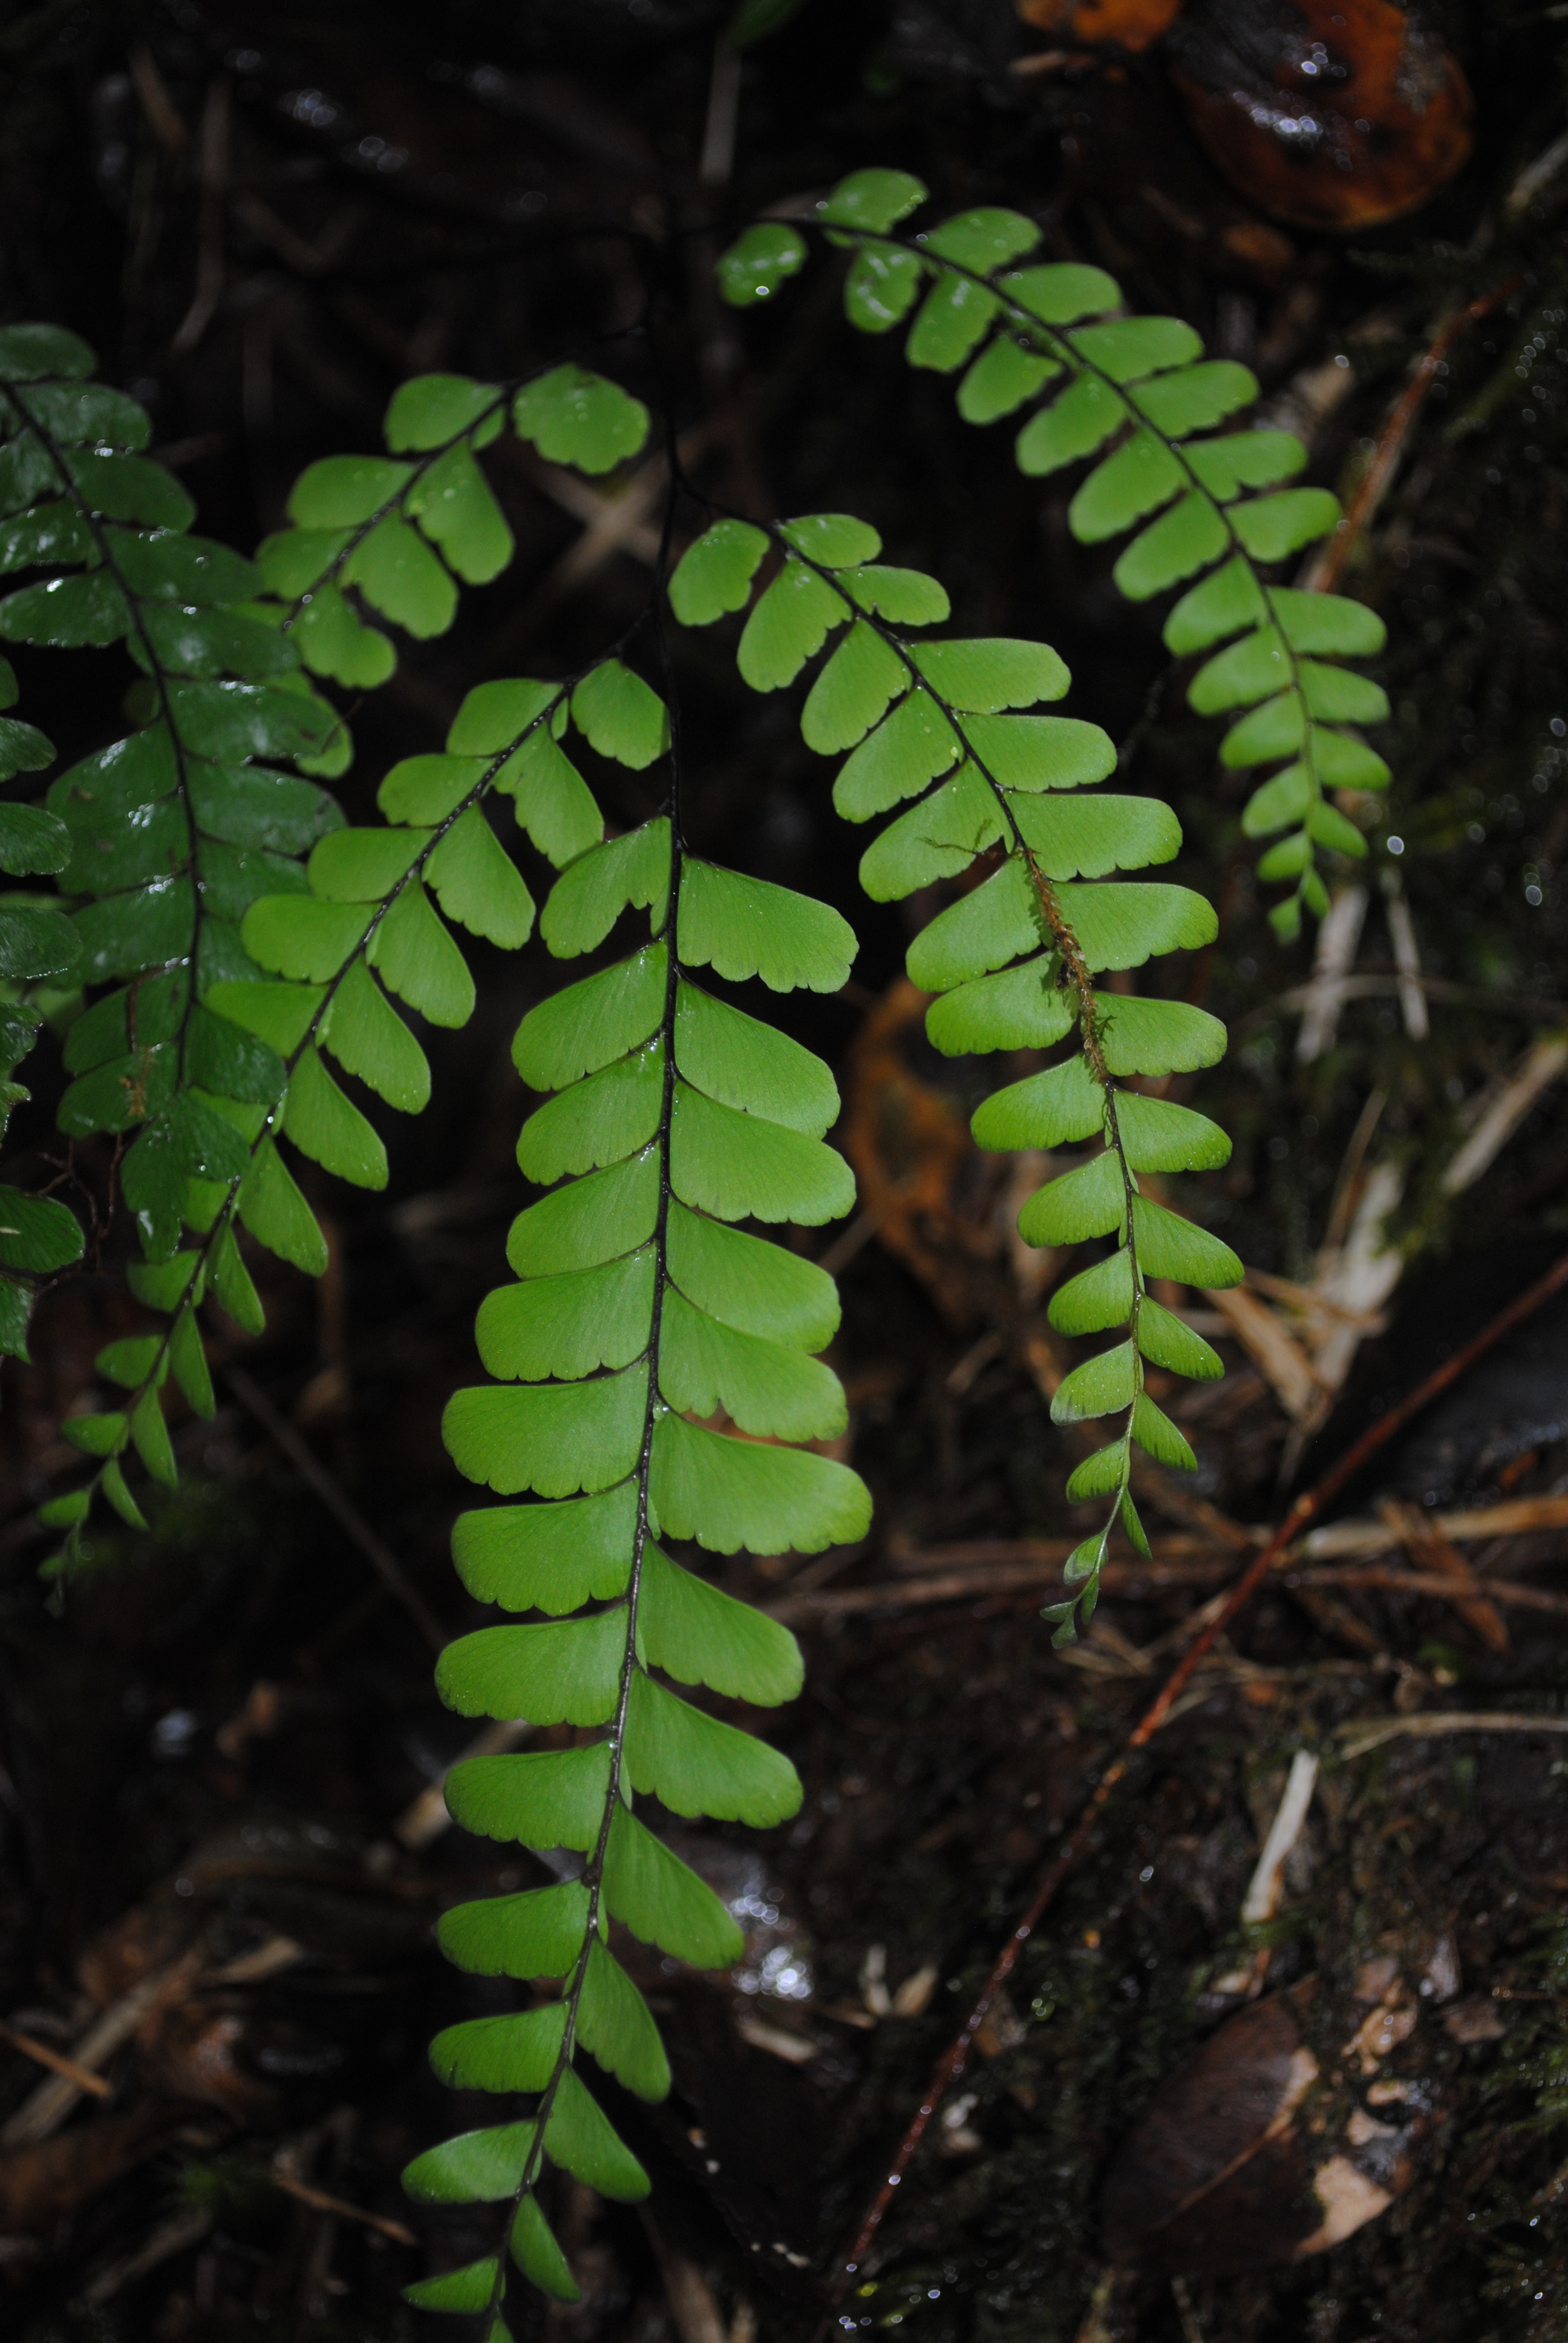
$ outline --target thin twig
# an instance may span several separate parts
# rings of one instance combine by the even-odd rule
[[[1391,412],[1343,518],[1298,582],[1308,590],[1328,592],[1335,589],[1358,539],[1384,498],[1416,416],[1452,345],[1470,326],[1481,320],[1521,287],[1522,279],[1518,275],[1451,315],[1442,325]]]
[[[191,303],[170,344],[171,356],[184,357],[196,347],[216,311],[225,286],[225,213],[228,183],[232,83],[227,74],[220,74],[210,85],[203,113],[200,143],[198,243],[196,285]]]
[[[104,2099],[111,2095],[111,2086],[105,2078],[70,2057],[0,2020],[0,2038],[35,2062],[49,2068],[73,2084],[77,2090]]]
[[[1464,1594],[1452,1578],[1440,1574],[1364,1565],[1289,1571],[1283,1582],[1291,1589],[1337,1585],[1433,1597],[1453,1604]],[[1568,1596],[1489,1577],[1483,1583],[1489,1602],[1553,1615],[1568,1616]]]
[[[1431,1527],[1455,1544],[1494,1539],[1568,1527],[1568,1491],[1554,1491],[1537,1495],[1508,1500],[1487,1506],[1434,1514]],[[1332,1523],[1310,1533],[1302,1541],[1301,1552],[1312,1562],[1372,1557],[1396,1549],[1402,1542],[1389,1521],[1352,1518]]]
[[[996,1594],[1031,1588],[1053,1580],[1078,1541],[1049,1542],[1060,1549],[1013,1561],[978,1562],[926,1576],[881,1581],[869,1585],[790,1594],[767,1607],[770,1615],[787,1624],[969,1601]],[[1099,1584],[1104,1595],[1136,1594],[1174,1588],[1206,1586],[1223,1576],[1229,1565],[1224,1555],[1187,1561],[1109,1562],[1103,1565]]]
[[[1494,1345],[1568,1284],[1567,1253],[1551,1270],[1364,1433],[1314,1486],[1302,1495],[1224,1597],[1204,1608],[1201,1625],[1160,1691],[1110,1763],[1076,1823],[1037,1883],[1032,1899],[1011,1932],[956,2038],[944,2053],[849,2249],[828,2288],[829,2305],[836,2308],[853,2282],[948,2089],[964,2070],[977,2034],[1065,1878],[1089,1847],[1102,1815],[1139,1752],[1166,1724],[1205,1655],[1267,1581],[1278,1557],[1370,1458]]]
[[[1561,1021],[1568,1011],[1568,1002],[1545,997],[1507,994],[1422,973],[1413,980],[1396,971],[1347,975],[1340,980],[1342,1001],[1398,997],[1404,983],[1417,981],[1427,999],[1473,1007],[1499,1014],[1516,1016],[1526,1021]],[[1304,1012],[1314,996],[1311,983],[1287,989],[1240,1020],[1231,1028],[1232,1035],[1247,1035],[1276,1015]]]
[[[1568,1069],[1568,1036],[1561,1031],[1539,1038],[1529,1049],[1444,1172],[1441,1187],[1444,1197],[1458,1194],[1479,1180],[1548,1087]]]
[[[440,1653],[449,1637],[416,1588],[409,1583],[392,1551],[369,1524],[292,1424],[284,1417],[245,1370],[230,1365],[225,1370],[230,1387],[367,1559],[391,1594],[407,1610],[433,1652]]]
[[[1434,1715],[1400,1716],[1363,1728],[1340,1728],[1354,1735],[1346,1739],[1343,1755],[1348,1761],[1395,1738],[1413,1736],[1423,1737],[1462,1732],[1498,1733],[1537,1732],[1551,1734],[1568,1733],[1568,1716],[1531,1716],[1510,1713],[1496,1714],[1452,1712]]]
[[[276,2161],[269,2175],[275,2187],[317,2210],[367,2227],[398,2243],[413,2246],[419,2241],[407,2226],[392,2218],[367,2211],[349,2201],[309,2185],[278,2167]]]
[[[1471,1564],[1421,1509],[1404,1499],[1386,1498],[1379,1509],[1398,1537],[1414,1570],[1435,1575],[1453,1586],[1453,1605],[1466,1624],[1497,1657],[1509,1654],[1509,1632],[1494,1603],[1479,1587]]]
[[[204,2208],[192,2208],[177,2213],[154,2229],[132,2253],[110,2264],[90,2281],[80,2297],[79,2308],[89,2311],[98,2309],[128,2287],[160,2265],[202,2241],[213,2226],[213,2213]]]
[[[1277,1906],[1284,1865],[1295,1846],[1304,1825],[1317,1779],[1320,1761],[1314,1753],[1299,1749],[1294,1755],[1283,1795],[1268,1834],[1241,1908],[1241,1924],[1256,1926],[1272,1917]]]
[[[90,2074],[101,2067],[160,2007],[184,1997],[205,1960],[205,1948],[198,1942],[166,1966],[142,1978],[95,2020],[85,2035],[75,2045],[71,2065]],[[0,2133],[0,2147],[33,2145],[52,2137],[89,2086],[63,2070],[43,2084],[9,2117]]]

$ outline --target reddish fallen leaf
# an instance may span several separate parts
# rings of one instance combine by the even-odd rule
[[[1396,2079],[1322,2085],[1318,2060],[1304,2040],[1300,2018],[1314,1990],[1311,1980],[1240,2010],[1164,2082],[1142,2120],[1121,2144],[1107,2178],[1101,2214],[1108,2258],[1168,2275],[1228,2276],[1303,2259],[1342,2240],[1385,2210],[1410,2180],[1412,2147],[1429,2117],[1421,2091]],[[1410,2030],[1395,2027],[1388,2048]]]
[[[1040,1179],[1041,1159],[983,1154],[970,1137],[969,1117],[980,1094],[964,1091],[965,1066],[940,1057],[926,1038],[924,1020],[930,998],[900,978],[869,1011],[853,1046],[848,1071],[843,1148],[856,1173],[861,1209],[875,1217],[877,1239],[920,1278],[948,1321],[960,1328],[987,1321],[1006,1298],[1005,1268],[1010,1260],[1015,1282],[1033,1294],[1050,1268],[1050,1253],[1029,1252],[1016,1235],[1016,1212]]]
[[[1018,16],[1023,21],[1062,40],[1084,46],[1114,45],[1134,54],[1150,46],[1168,31],[1181,11],[1181,0],[1016,0]]]
[[[188,2110],[166,2101],[150,2101],[126,2112],[100,2116],[37,2143],[0,2150],[0,2233],[43,2233],[147,2157]]]
[[[1199,139],[1220,169],[1264,211],[1297,226],[1332,231],[1362,230],[1406,215],[1423,206],[1460,168],[1471,151],[1472,97],[1464,76],[1417,6],[1402,7],[1390,0],[1198,0],[1182,12],[1168,40],[1172,76]]]

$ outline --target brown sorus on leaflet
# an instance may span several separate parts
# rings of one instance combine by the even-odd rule
[[[1285,1519],[1223,1597],[1204,1607],[1201,1625],[1154,1699],[1105,1770],[1072,1829],[1045,1868],[1029,1906],[1014,1927],[956,2038],[942,2056],[846,2256],[829,2280],[829,2302],[835,2306],[849,2289],[950,2087],[962,2073],[979,2029],[1066,1876],[1089,1846],[1100,1815],[1129,1772],[1133,1757],[1165,1725],[1205,1654],[1266,1582],[1284,1550],[1361,1468],[1438,1395],[1568,1283],[1567,1254],[1361,1435],[1317,1483],[1295,1501]]]

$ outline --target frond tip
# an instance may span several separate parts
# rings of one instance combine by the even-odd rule
[[[1140,602],[1188,585],[1165,622],[1165,644],[1177,658],[1213,653],[1189,685],[1190,704],[1201,714],[1243,709],[1221,745],[1221,761],[1236,770],[1281,766],[1252,795],[1242,821],[1248,836],[1278,838],[1259,864],[1262,878],[1292,885],[1271,916],[1282,937],[1295,936],[1303,906],[1321,916],[1329,899],[1316,862],[1321,850],[1358,860],[1367,850],[1361,830],[1327,793],[1386,789],[1389,769],[1353,728],[1384,721],[1390,709],[1381,687],[1334,661],[1378,655],[1385,632],[1374,612],[1342,596],[1302,592],[1274,582],[1269,572],[1341,525],[1339,501],[1323,488],[1293,486],[1308,451],[1290,432],[1233,425],[1258,397],[1257,380],[1243,365],[1205,357],[1200,337],[1181,318],[1122,317],[1116,282],[1096,266],[1033,261],[1042,231],[1025,216],[995,206],[970,209],[914,233],[900,225],[927,199],[924,186],[902,173],[855,172],[792,226],[771,221],[749,229],[718,264],[721,292],[740,306],[771,296],[806,264],[805,227],[850,253],[843,296],[848,321],[862,332],[885,333],[908,321],[906,358],[918,368],[958,374],[958,411],[977,427],[1016,417],[1015,460],[1030,478],[1086,467],[1068,508],[1070,528],[1086,545],[1129,538],[1112,573],[1122,594]],[[799,579],[766,619],[759,607],[757,649],[741,671],[761,689],[779,679],[769,648],[789,608],[795,642],[808,641],[820,599]]]

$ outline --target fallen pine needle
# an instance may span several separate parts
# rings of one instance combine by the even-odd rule
[[[1289,1570],[1283,1575],[1287,1587],[1343,1586],[1353,1589],[1377,1589],[1454,1602],[1455,1581],[1436,1574],[1405,1572],[1378,1566],[1362,1567],[1350,1566]],[[1476,1582],[1492,1602],[1549,1614],[1568,1615],[1568,1596],[1490,1577]]]
[[[317,2210],[367,2227],[399,2243],[413,2246],[418,2242],[412,2231],[397,2220],[367,2211],[335,2195],[318,2189],[274,2166],[270,2178],[277,2188]]]
[[[1373,1748],[1398,1737],[1422,1737],[1462,1732],[1522,1732],[1568,1733],[1568,1716],[1533,1716],[1513,1714],[1452,1712],[1432,1715],[1417,1715],[1385,1720],[1364,1729],[1357,1723],[1338,1729],[1355,1737],[1347,1739],[1342,1755],[1349,1760],[1365,1754]]]
[[[70,2057],[0,2020],[0,2038],[28,2057],[65,2077],[79,2090],[101,2098],[109,2097],[112,2087],[107,2080]]]

